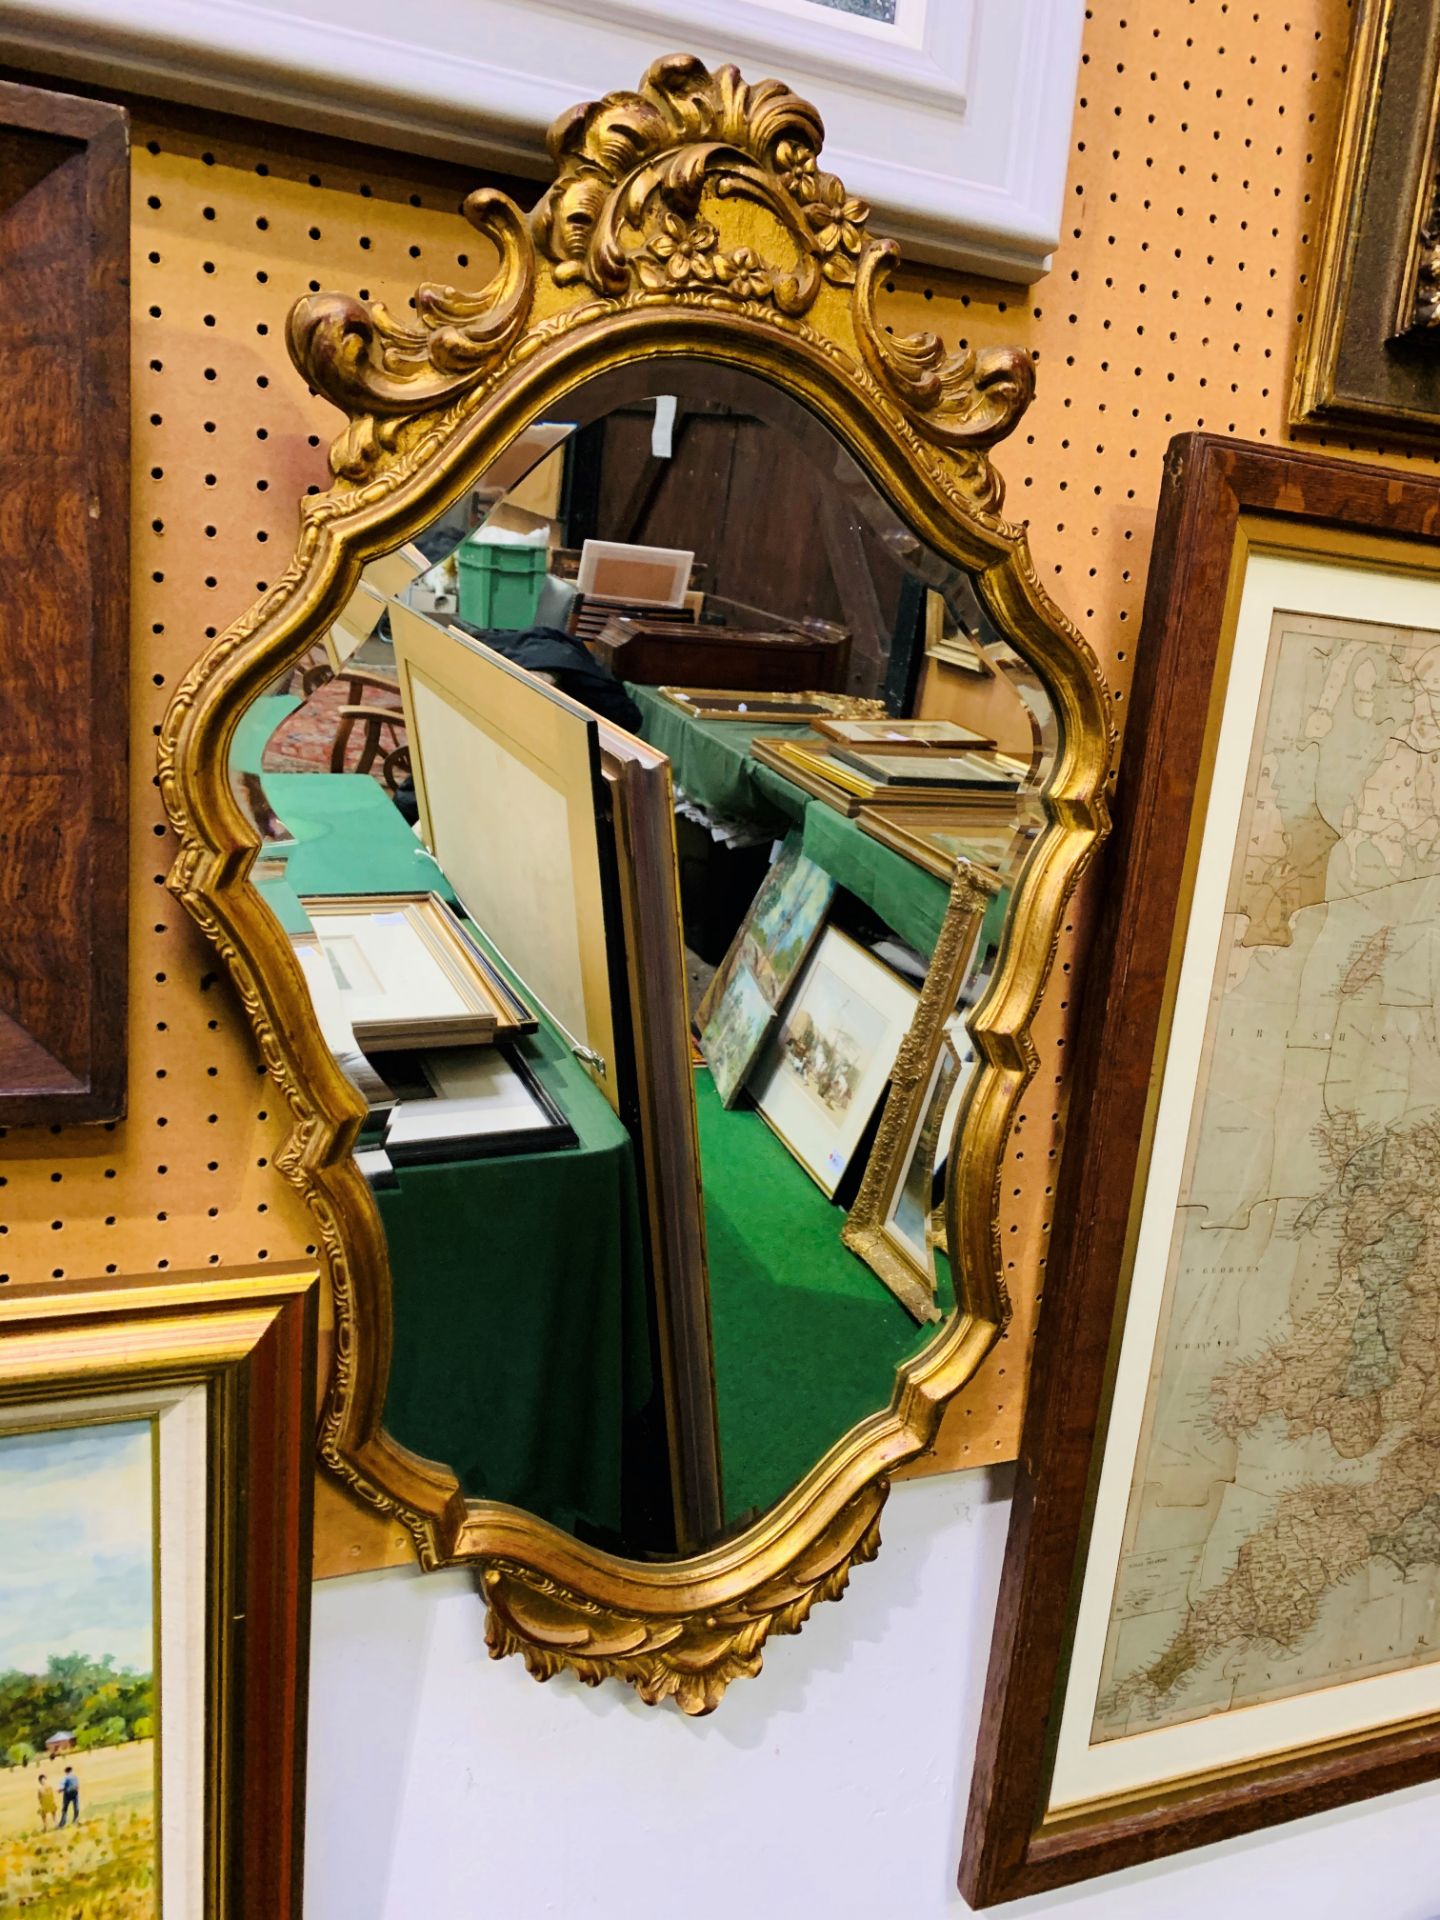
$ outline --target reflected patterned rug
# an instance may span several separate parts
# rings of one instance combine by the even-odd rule
[[[331,679],[310,695],[279,726],[264,746],[262,772],[330,772],[331,751],[340,720],[340,709],[350,703],[348,682]],[[390,747],[404,743],[405,735],[399,702],[395,703],[397,727],[381,732],[382,752],[369,772],[383,785],[381,762]],[[363,725],[354,726],[347,748],[345,771],[356,771],[364,737]],[[390,704],[372,690],[367,694],[366,705]]]

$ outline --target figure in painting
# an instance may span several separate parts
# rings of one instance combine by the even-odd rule
[[[155,1434],[151,1419],[0,1427],[0,1920],[90,1920],[158,1920],[155,1680],[156,1631]]]
[[[62,1779],[62,1806],[59,1823],[61,1829],[70,1821],[72,1814],[75,1826],[80,1824],[80,1801],[79,1780],[72,1767],[67,1766]]]

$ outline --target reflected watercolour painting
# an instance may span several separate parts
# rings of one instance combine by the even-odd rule
[[[52,1920],[95,1914],[110,1920],[153,1920],[160,1913],[156,1809],[157,1778],[155,1424],[148,1418],[0,1430],[0,1913]]]
[[[697,1014],[701,1047],[723,1103],[728,1107],[736,1102],[782,1005],[823,924],[835,890],[834,879],[803,853],[800,833],[791,833],[785,840]]]

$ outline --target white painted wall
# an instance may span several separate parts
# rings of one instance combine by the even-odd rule
[[[759,1680],[739,1683],[707,1721],[643,1707],[613,1683],[593,1693],[564,1678],[540,1688],[516,1661],[491,1662],[484,1647],[481,1606],[465,1573],[382,1573],[322,1584],[315,1595],[306,1920],[885,1920],[964,1920],[954,1877],[1007,1518],[1006,1477],[974,1474],[901,1483],[888,1502],[880,1561],[858,1572],[843,1602],[819,1608],[799,1638],[772,1642]],[[1440,1785],[1401,1794],[998,1910],[1068,1920],[1440,1920]]]

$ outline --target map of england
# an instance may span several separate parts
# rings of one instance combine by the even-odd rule
[[[1280,614],[1273,627],[1214,982],[1092,1735],[1099,1742],[1426,1662],[1440,1655],[1440,783],[1440,634]]]

